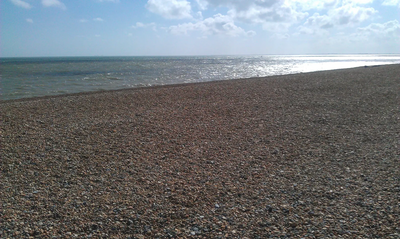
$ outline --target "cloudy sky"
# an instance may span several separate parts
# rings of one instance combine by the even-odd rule
[[[400,53],[400,0],[222,0],[44,0],[0,0],[0,33],[0,57],[49,56],[101,56],[162,55],[209,55],[254,54],[305,54],[328,53]]]

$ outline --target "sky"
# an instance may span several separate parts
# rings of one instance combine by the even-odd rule
[[[159,56],[170,55],[240,55],[263,54],[313,54],[400,53],[400,0],[222,0],[0,0],[0,57],[78,56],[140,56],[155,55]]]

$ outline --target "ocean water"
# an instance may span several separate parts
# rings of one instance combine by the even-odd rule
[[[400,55],[396,54],[358,54],[356,55],[288,55],[230,56],[193,56],[171,57],[56,57],[34,58],[0,58],[0,87],[1,99],[5,100],[72,93],[161,85],[245,78],[288,74],[365,66],[400,63]]]

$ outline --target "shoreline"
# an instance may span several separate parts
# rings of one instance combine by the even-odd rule
[[[43,99],[52,98],[65,97],[82,95],[93,94],[99,94],[109,92],[127,91],[136,90],[156,88],[173,87],[177,87],[194,84],[194,85],[201,84],[205,84],[222,82],[227,81],[238,81],[255,79],[264,80],[271,77],[288,76],[292,76],[311,73],[337,71],[353,69],[364,68],[379,67],[393,65],[400,65],[397,63],[393,63],[395,64],[375,65],[362,66],[351,68],[345,68],[339,69],[325,70],[309,72],[305,72],[290,74],[281,75],[263,76],[259,77],[241,78],[236,79],[218,80],[200,82],[186,83],[169,84],[163,85],[158,85],[139,87],[126,88],[110,90],[85,91],[84,92],[72,93],[52,95],[48,95],[33,97],[27,97],[15,99],[5,99],[7,100],[0,99],[0,104],[4,103],[13,102],[27,101]]]
[[[0,183],[2,207],[0,229],[0,237],[75,238],[99,237],[126,238],[261,238],[275,237],[302,238],[400,238],[400,172],[399,135],[400,65],[385,65],[377,67],[365,67],[256,78],[149,87],[0,101],[1,177]]]

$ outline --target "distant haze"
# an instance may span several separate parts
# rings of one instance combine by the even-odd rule
[[[4,0],[0,2],[1,28],[0,57],[63,56],[108,56],[159,55],[212,55],[267,54],[369,53],[400,53],[400,0],[231,0],[151,0],[145,1],[107,0],[81,0],[77,1],[57,0]]]

